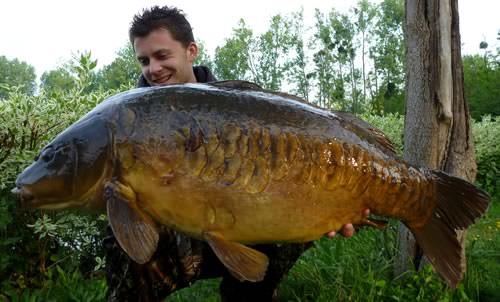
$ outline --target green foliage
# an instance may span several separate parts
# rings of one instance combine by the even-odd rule
[[[312,84],[310,80],[313,75],[309,69],[308,64],[309,57],[306,54],[304,38],[305,30],[304,32],[303,15],[303,11],[299,11],[291,14],[290,19],[290,24],[291,38],[290,42],[291,46],[290,52],[294,53],[293,58],[287,64],[287,68],[286,72],[288,81],[295,84],[291,90],[292,93],[302,97],[307,101],[309,100],[309,95],[312,88]]]
[[[478,170],[477,177],[477,184],[494,196],[500,199],[500,117],[491,118],[490,116],[486,116],[479,122],[473,123],[473,132]]]
[[[72,59],[64,63],[60,66],[53,70],[44,72],[41,77],[40,94],[55,95],[61,94],[76,88],[80,88],[79,93],[88,93],[92,91],[97,90],[99,78],[95,71],[98,61],[93,59],[90,51],[85,51],[83,52],[77,52],[72,55]]]
[[[105,220],[94,215],[76,215],[72,213],[21,209],[15,197],[10,192],[17,174],[30,163],[39,150],[56,135],[104,99],[117,91],[95,91],[89,88],[93,83],[93,71],[97,62],[87,53],[75,58],[71,65],[76,76],[75,85],[69,90],[54,92],[48,92],[43,89],[36,95],[28,95],[17,89],[12,89],[5,100],[0,101],[0,264],[0,297],[8,297],[12,300],[35,300],[43,296],[54,297],[56,291],[60,291],[61,295],[50,300],[66,300],[62,292],[74,289],[75,300],[80,300],[90,288],[102,289],[104,282],[94,277],[94,269],[98,266],[102,267],[102,256],[100,241],[102,237],[101,231],[106,224]],[[63,268],[67,275],[54,271]],[[91,276],[93,280],[82,282]],[[102,296],[102,290],[95,293]]]
[[[374,30],[374,43],[370,47],[369,53],[374,63],[374,67],[370,74],[370,89],[372,96],[372,110],[377,113],[385,112],[400,113],[404,113],[404,80],[405,78],[404,65],[405,58],[404,53],[404,35],[402,25],[404,21],[404,5],[403,1],[397,0],[384,0],[379,4],[377,12],[377,21]]]
[[[36,76],[34,67],[24,62],[19,61],[17,58],[10,60],[4,56],[0,56],[0,100],[7,97],[8,94],[12,87],[18,87],[16,90],[24,93],[30,95],[34,94],[36,86],[35,79],[36,81]]]
[[[213,302],[217,302],[221,300],[219,294],[218,287],[221,280],[219,277],[215,279],[201,280],[197,281],[191,286],[176,292],[166,298],[164,302],[189,302],[196,301]]]
[[[376,10],[374,5],[367,0],[359,0],[356,6],[352,9],[352,13],[355,21],[354,22],[357,32],[360,36],[361,56],[362,64],[361,68],[362,76],[362,89],[361,102],[365,103],[367,99],[368,79],[368,74],[366,50],[368,44],[371,38],[370,34],[373,29],[373,21],[376,15],[377,10]],[[359,111],[356,108],[354,111],[355,112]]]
[[[4,289],[3,293],[0,292],[0,298],[4,297],[10,301],[68,301],[81,302],[86,301],[90,302],[105,301],[107,288],[105,280],[96,276],[93,278],[85,278],[79,270],[68,272],[57,265],[46,271],[46,282],[43,288],[28,288],[21,293],[11,288]]]
[[[215,67],[214,68],[214,63],[206,49],[205,44],[203,41],[199,40],[197,41],[198,51],[198,55],[194,62],[193,61],[193,65],[200,65],[208,67],[211,71],[213,71]]]
[[[141,69],[135,56],[135,53],[131,44],[127,42],[127,45],[123,47],[117,52],[117,56],[112,63],[103,67],[96,75],[96,85],[102,89],[106,90],[109,89],[118,89],[123,90],[126,88],[130,88],[135,86],[141,73]]]
[[[498,290],[500,283],[499,275],[500,277],[500,200],[497,195],[490,206],[485,216],[469,231],[467,236],[468,240],[467,252],[468,261],[474,265],[468,268],[469,274],[474,275],[478,284],[473,286],[479,287],[477,295],[480,297],[477,301],[500,301],[500,293]]]
[[[237,79],[242,80],[250,80],[250,65],[253,61],[250,55],[250,51],[253,46],[253,34],[252,30],[248,28],[244,20],[240,19],[236,28],[233,29],[233,36],[225,40],[225,45],[216,48],[214,62],[215,65],[214,72],[216,76],[219,80],[233,80]]]
[[[219,80],[239,79],[252,81],[267,89],[280,90],[283,82],[287,77],[298,82],[296,91],[306,97],[309,91],[305,69],[306,63],[303,44],[301,35],[302,13],[298,12],[289,16],[276,15],[271,18],[268,30],[255,38],[252,30],[248,28],[244,20],[240,20],[237,27],[233,29],[233,36],[225,40],[225,45],[216,48],[214,63],[214,72]]]
[[[213,64],[215,73],[220,80],[237,79],[253,81],[266,88],[277,90],[287,90],[315,103],[322,107],[358,113],[368,111],[380,114],[387,112],[403,114],[404,110],[404,38],[403,34],[404,4],[403,0],[385,0],[377,4],[363,0],[347,13],[340,13],[335,10],[328,12],[316,11],[313,32],[309,35],[310,28],[304,27],[302,10],[288,15],[278,15],[271,17],[268,29],[258,36],[247,26],[244,20],[239,21],[231,36],[225,40],[224,44],[216,48]],[[305,36],[313,37],[306,41]],[[313,99],[311,93],[315,94]]]
[[[300,20],[293,20],[292,18],[276,15],[271,18],[269,28],[266,32],[259,36],[257,43],[255,64],[253,66],[254,81],[265,88],[273,90],[280,90],[284,76],[290,68],[290,65],[285,58],[289,55],[288,60],[294,60],[290,56],[291,50],[294,49],[294,43],[297,43],[298,39],[296,36],[298,28],[294,28]],[[301,17],[300,14],[295,17]]]
[[[392,113],[384,115],[384,116],[368,114],[365,113],[360,117],[364,120],[373,125],[379,129],[386,134],[393,144],[398,155],[401,156],[403,155],[404,136],[404,116],[397,113]]]
[[[464,87],[465,95],[469,105],[471,116],[475,119],[480,119],[482,115],[490,114],[494,116],[500,116],[500,56],[495,56],[487,52],[484,56],[476,55],[463,57],[464,83]]]
[[[53,70],[44,72],[41,77],[41,84],[40,89],[49,92],[55,92],[69,90],[74,87],[76,79],[72,75],[68,70],[62,67],[60,67]]]
[[[353,64],[355,59],[356,52],[354,44],[354,25],[347,15],[333,10],[326,16],[317,9],[315,14],[316,22],[316,32],[314,36],[316,42],[311,41],[310,46],[317,45],[313,55],[313,59],[315,67],[313,74],[318,90],[316,102],[319,106],[345,111],[352,111],[357,101],[356,97],[357,93],[356,89],[357,77]],[[351,93],[351,98],[349,103],[349,90]]]

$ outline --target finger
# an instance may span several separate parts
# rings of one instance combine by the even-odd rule
[[[334,238],[336,235],[336,231],[331,231],[325,234],[325,236],[329,238]]]
[[[370,209],[365,209],[362,214],[364,218],[367,218],[368,217],[370,213]]]
[[[344,225],[341,232],[344,237],[352,237],[354,234],[355,230],[353,225],[349,223],[349,224]]]

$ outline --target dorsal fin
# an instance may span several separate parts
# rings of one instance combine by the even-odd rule
[[[262,87],[255,83],[247,81],[237,80],[225,80],[227,81],[222,81],[207,83],[210,85],[221,88],[229,88],[245,90],[258,90],[265,91]]]
[[[334,114],[341,118],[344,126],[355,133],[360,137],[377,146],[388,155],[393,156],[397,156],[394,145],[386,135],[380,130],[372,125],[350,113],[344,112],[335,111]]]
[[[237,80],[228,80],[224,81],[207,83],[211,85],[220,88],[227,88],[243,90],[247,90],[258,91],[278,96],[288,99],[291,99],[323,110],[327,110],[317,106],[296,95],[291,94],[284,92],[275,91],[266,89],[255,83],[247,81]]]

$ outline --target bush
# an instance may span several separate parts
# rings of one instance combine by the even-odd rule
[[[8,98],[0,100],[0,281],[0,298],[9,296],[11,300],[22,299],[33,294],[40,297],[45,295],[52,300],[65,300],[64,295],[56,298],[63,288],[55,290],[52,285],[66,282],[68,293],[73,289],[82,288],[101,288],[104,283],[95,281],[83,282],[94,277],[98,269],[102,268],[101,233],[106,223],[102,216],[75,214],[68,212],[60,212],[20,209],[17,200],[10,192],[14,185],[15,178],[33,159],[39,150],[56,135],[94,107],[101,101],[118,91],[95,91],[84,93],[87,85],[85,73],[90,73],[89,64],[80,68],[82,75],[74,87],[68,91],[50,92],[43,90],[36,96],[25,95],[15,87],[10,87]],[[60,273],[65,271],[67,276]]]
[[[404,139],[404,116],[397,113],[390,113],[383,116],[371,114],[364,114],[361,118],[379,129],[386,134],[388,138],[392,141],[398,155],[402,156],[403,151]]]
[[[477,179],[477,184],[498,200],[500,199],[500,117],[493,118],[489,116],[485,116],[480,122],[473,123],[473,131],[476,154],[476,159],[478,168]]]

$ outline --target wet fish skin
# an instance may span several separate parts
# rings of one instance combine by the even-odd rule
[[[17,190],[27,205],[46,208],[81,207],[106,208],[111,225],[120,245],[136,262],[145,263],[155,250],[158,238],[156,224],[172,227],[193,237],[206,240],[231,273],[242,280],[258,281],[263,278],[267,265],[266,256],[241,244],[312,241],[348,222],[371,224],[361,216],[364,209],[370,208],[373,213],[398,218],[410,228],[435,267],[451,286],[456,286],[464,273],[460,266],[461,248],[454,235],[456,229],[465,229],[484,213],[490,200],[488,195],[467,182],[440,172],[409,165],[397,157],[388,139],[372,126],[346,113],[332,113],[304,103],[296,97],[262,90],[241,82],[226,82],[209,85],[193,84],[134,90],[108,99],[58,136],[40,153],[52,155],[39,158],[19,176],[16,182]]]

